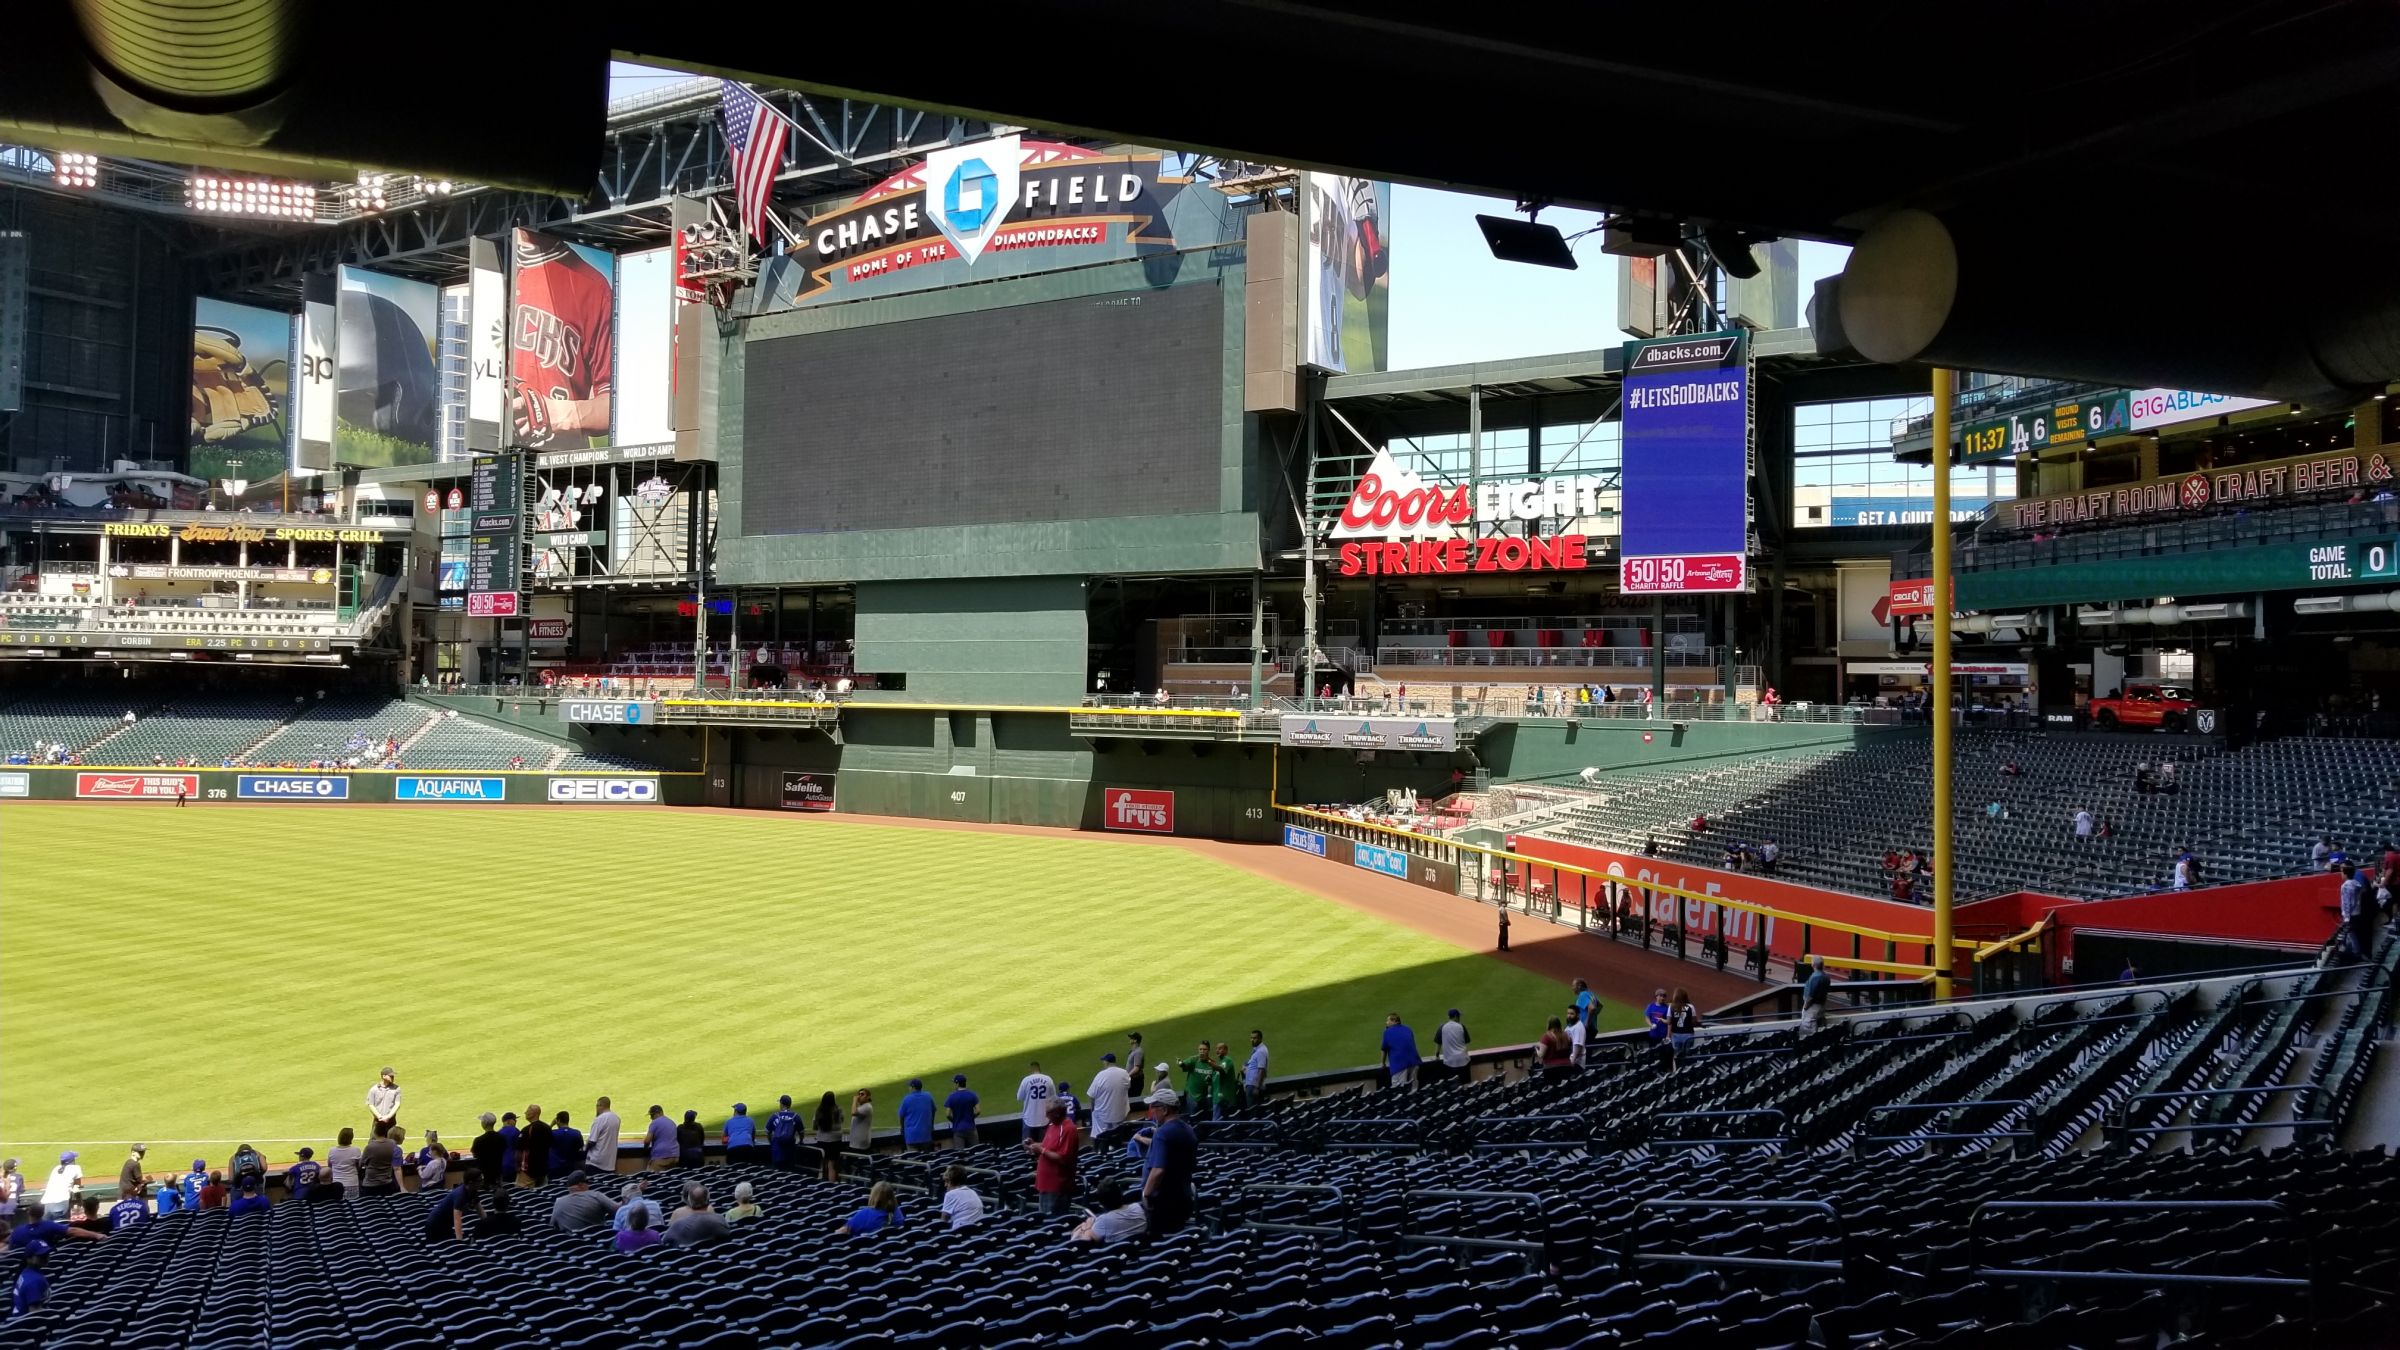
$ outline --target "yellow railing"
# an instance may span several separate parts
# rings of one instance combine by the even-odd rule
[[[2021,950],[2039,940],[2051,925],[2053,916],[2047,915],[2022,932],[1975,948],[1972,953],[1973,962],[1980,964],[1990,957],[2004,953]]]
[[[912,702],[683,698],[670,697],[659,700],[664,706],[691,708],[787,708],[857,712],[973,712],[1027,714],[1056,714],[1105,717],[1241,719],[1243,711],[1230,708],[1204,708],[990,704],[974,703],[920,703]]]
[[[1591,882],[1616,885],[1782,921],[1897,946],[1931,948],[1934,939],[1928,934],[1895,932],[1798,913],[1768,905],[1615,875],[1576,865],[1369,822],[1297,806],[1277,806],[1282,814],[1347,830],[1359,831],[1422,846],[1412,853],[1428,848],[1477,855],[1507,864],[1585,878],[1587,898]],[[1934,972],[1932,965],[1871,960],[1828,953],[1810,953],[1826,955],[1828,965],[1921,977]],[[1952,949],[1973,948],[1973,942],[1955,941]]]

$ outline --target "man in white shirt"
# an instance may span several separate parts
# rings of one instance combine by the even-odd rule
[[[595,1116],[587,1133],[586,1167],[605,1175],[617,1172],[620,1148],[620,1118],[611,1108],[610,1098],[604,1096],[597,1099]]]
[[[1263,1032],[1255,1029],[1251,1033],[1251,1047],[1244,1067],[1242,1085],[1242,1106],[1246,1109],[1255,1107],[1263,1101],[1265,1084],[1268,1074],[1269,1052],[1263,1041]]]
[[[978,1192],[968,1185],[968,1174],[963,1166],[954,1165],[946,1169],[943,1179],[944,1187],[941,1208],[950,1228],[954,1230],[966,1228],[980,1221],[984,1215],[984,1205]]]
[[[1464,1025],[1459,1009],[1452,1008],[1448,1014],[1448,1019],[1438,1028],[1436,1039],[1437,1057],[1444,1078],[1465,1082],[1469,1075],[1471,1060],[1470,1053],[1471,1035]]]
[[[1579,1016],[1572,1015],[1575,1010],[1571,1009],[1569,1018],[1564,1019],[1570,1048],[1570,1064],[1580,1069],[1585,1065],[1586,1032],[1586,1022]]]
[[[388,1127],[396,1122],[401,1102],[401,1090],[396,1083],[395,1070],[388,1065],[381,1069],[378,1081],[368,1089],[365,1100],[375,1124]]]
[[[1028,1073],[1021,1081],[1016,1093],[1022,1107],[1023,1137],[1029,1141],[1038,1141],[1048,1125],[1047,1108],[1054,1092],[1054,1082],[1042,1069],[1038,1062],[1032,1062]]]
[[[1092,1133],[1095,1138],[1103,1136],[1126,1119],[1129,1111],[1130,1079],[1127,1071],[1116,1063],[1116,1054],[1109,1052],[1102,1055],[1103,1069],[1095,1074],[1089,1085],[1091,1099]]]
[[[2079,807],[2073,814],[2073,827],[2075,836],[2080,840],[2088,840],[2093,832],[2093,816],[2087,809]]]

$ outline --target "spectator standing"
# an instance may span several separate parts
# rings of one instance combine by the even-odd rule
[[[910,1090],[899,1103],[898,1112],[904,1147],[911,1150],[932,1147],[933,1127],[936,1105],[931,1095],[924,1090],[921,1078],[913,1078],[908,1081]]]
[[[1462,1082],[1468,1079],[1471,1066],[1471,1034],[1464,1024],[1459,1009],[1449,1009],[1447,1019],[1436,1031],[1436,1066],[1443,1078]]]
[[[470,1153],[480,1175],[498,1177],[507,1143],[497,1130],[497,1118],[489,1111],[480,1114],[481,1132],[471,1141]]]
[[[687,1110],[683,1122],[676,1127],[677,1163],[684,1168],[697,1168],[705,1164],[706,1129],[699,1123],[697,1110]]]
[[[24,1179],[18,1158],[10,1157],[0,1161],[0,1231],[15,1227],[24,1186]]]
[[[1182,1117],[1181,1100],[1172,1088],[1161,1087],[1150,1096],[1152,1138],[1146,1165],[1142,1197],[1149,1232],[1165,1236],[1179,1230],[1189,1222],[1193,1208],[1193,1178],[1197,1155],[1197,1137]]]
[[[505,1143],[498,1173],[485,1173],[486,1188],[494,1191],[514,1184],[521,1166],[518,1145],[521,1132],[515,1112],[503,1112],[498,1132]]]
[[[530,1184],[539,1187],[549,1180],[553,1153],[551,1137],[552,1129],[538,1104],[528,1106],[518,1142],[518,1151],[521,1169]]]
[[[127,1157],[121,1165],[118,1180],[119,1195],[133,1194],[142,1188],[144,1180],[143,1162],[146,1152],[146,1144],[136,1143],[131,1146]]]
[[[1506,904],[1502,903],[1497,908],[1497,935],[1496,950],[1503,952],[1509,951],[1509,932],[1511,924],[1510,911]]]
[[[839,1179],[838,1158],[841,1151],[843,1137],[840,1116],[840,1108],[834,1093],[828,1090],[821,1097],[813,1122],[813,1140],[821,1156],[821,1176],[827,1181],[836,1183]]]
[[[728,1226],[763,1216],[763,1208],[756,1203],[754,1185],[748,1181],[737,1182],[734,1193],[735,1203],[723,1215]]]
[[[952,1165],[943,1173],[942,1211],[952,1230],[967,1228],[981,1221],[984,1216],[984,1204],[979,1194],[969,1184],[967,1170],[962,1166]]]
[[[1596,1031],[1596,1020],[1599,1008],[1599,1002],[1584,979],[1578,978],[1573,982],[1572,1019],[1582,1023],[1587,1036]]]
[[[953,1076],[953,1089],[946,1098],[945,1107],[952,1131],[952,1143],[956,1148],[967,1149],[976,1146],[978,1135],[976,1113],[979,1103],[979,1096],[969,1089],[967,1076],[962,1073]]]
[[[1064,1214],[1074,1193],[1078,1143],[1077,1129],[1063,1102],[1054,1099],[1047,1104],[1045,1129],[1040,1139],[1027,1141],[1023,1148],[1035,1157],[1035,1185],[1039,1214],[1045,1218],[1055,1218]]]
[[[779,1097],[779,1109],[769,1117],[768,1126],[770,1161],[778,1169],[790,1169],[797,1165],[801,1119],[793,1109],[790,1094],[784,1094]]]
[[[230,1214],[265,1213],[270,1207],[270,1202],[264,1191],[263,1184],[254,1179],[245,1176],[241,1181],[228,1208]],[[393,1193],[397,1193],[396,1185]]]
[[[1769,836],[1763,842],[1758,851],[1762,874],[1771,876],[1775,874],[1780,858],[1780,846],[1774,838]]]
[[[85,1174],[79,1163],[79,1153],[71,1150],[62,1153],[58,1163],[46,1179],[40,1198],[45,1212],[55,1216],[69,1214],[75,1201],[80,1197]]]
[[[228,1193],[223,1181],[222,1172],[210,1171],[206,1182],[200,1190],[198,1207],[203,1210],[224,1208],[228,1201]]]
[[[1675,990],[1670,1006],[1669,1021],[1669,1045],[1678,1066],[1693,1049],[1700,1024],[1700,1017],[1687,991],[1680,989]]]
[[[401,1103],[401,1089],[397,1083],[395,1069],[385,1065],[381,1070],[378,1079],[367,1091],[365,1099],[373,1124],[387,1126],[397,1121]]]
[[[1412,1029],[1405,1024],[1397,1012],[1388,1013],[1381,1037],[1382,1066],[1391,1087],[1410,1086],[1415,1082],[1421,1059]]]
[[[600,1175],[614,1174],[619,1161],[621,1125],[619,1115],[613,1111],[610,1099],[604,1096],[597,1099],[595,1115],[587,1138],[586,1167]]]
[[[1551,1017],[1536,1042],[1538,1063],[1541,1073],[1546,1077],[1565,1072],[1571,1065],[1571,1046],[1558,1017]]]
[[[2079,843],[2088,842],[2093,833],[2094,821],[2092,813],[2086,808],[2079,806],[2073,813],[2071,818],[2073,833]]]
[[[649,1211],[637,1208],[632,1211],[627,1221],[615,1234],[612,1241],[615,1250],[621,1253],[631,1253],[659,1244],[662,1235],[652,1227],[653,1220]]]
[[[318,1183],[323,1174],[323,1166],[314,1160],[314,1150],[305,1146],[298,1150],[297,1161],[287,1168],[284,1177],[289,1195],[296,1202],[303,1202],[307,1200],[311,1188]],[[162,1208],[162,1212],[170,1212]]]
[[[1823,1027],[1832,981],[1823,955],[1815,955],[1811,957],[1810,971],[1801,987],[1800,1029],[1805,1032]]]
[[[728,1163],[756,1163],[756,1121],[748,1115],[746,1103],[736,1102],[723,1130],[723,1140]]]
[[[1267,1033],[1250,1027],[1250,1056],[1241,1063],[1241,1110],[1251,1110],[1267,1100]]]
[[[676,1138],[675,1124],[665,1113],[662,1106],[654,1103],[649,1108],[644,1144],[647,1166],[652,1170],[662,1170],[678,1163],[680,1150]]]
[[[1222,1119],[1237,1110],[1241,1094],[1241,1070],[1234,1064],[1228,1043],[1218,1043],[1214,1050],[1216,1073],[1213,1085],[1212,1111],[1214,1118]]]
[[[181,1179],[178,1187],[181,1199],[181,1209],[197,1209],[201,1190],[207,1185],[208,1175],[205,1160],[196,1157],[192,1162],[190,1169]],[[353,1195],[355,1190],[355,1150],[353,1150],[351,1173],[348,1187],[343,1189],[344,1196]],[[345,1128],[342,1132],[342,1142],[347,1144],[350,1131]]]
[[[1142,1082],[1142,1077],[1146,1062],[1142,1033],[1138,1032],[1128,1033],[1129,1049],[1126,1060],[1126,1069],[1130,1080],[1138,1091]]]
[[[2311,870],[2325,871],[2332,851],[2330,836],[2321,836],[2309,850]]]
[[[563,1232],[575,1232],[606,1226],[616,1213],[616,1203],[590,1189],[591,1173],[578,1167],[567,1175],[568,1190],[554,1202],[551,1214],[552,1226]]]
[[[391,1128],[383,1123],[374,1127],[373,1136],[363,1150],[359,1165],[360,1182],[359,1195],[365,1197],[401,1194],[399,1179],[400,1156],[398,1147],[391,1138]]]
[[[1579,1069],[1585,1066],[1588,1040],[1586,1020],[1579,1016],[1570,1016],[1563,1028],[1569,1044],[1569,1062],[1571,1067]]]
[[[550,1137],[551,1157],[550,1176],[563,1177],[586,1167],[585,1141],[581,1133],[571,1126],[570,1113],[563,1109],[555,1113],[551,1124]]]
[[[2340,918],[2339,949],[2342,959],[2353,963],[2362,960],[2366,950],[2364,886],[2351,865],[2344,863],[2340,869],[2343,880],[2339,889],[2338,902]]]
[[[1210,1043],[1204,1040],[1197,1044],[1195,1055],[1181,1060],[1180,1067],[1183,1074],[1182,1099],[1194,1113],[1208,1112],[1213,1098],[1217,1068]]]
[[[849,1150],[864,1156],[873,1152],[873,1121],[874,1111],[871,1089],[862,1087],[854,1095],[849,1114]]]
[[[1092,1100],[1092,1133],[1095,1139],[1103,1138],[1124,1122],[1129,1113],[1132,1080],[1127,1070],[1117,1065],[1114,1052],[1106,1052],[1101,1058],[1103,1066],[1093,1077],[1089,1086]]]
[[[1022,1138],[1027,1143],[1037,1141],[1047,1126],[1047,1109],[1054,1092],[1053,1080],[1042,1069],[1038,1062],[1032,1062],[1028,1073],[1020,1082],[1015,1095],[1021,1106]]]

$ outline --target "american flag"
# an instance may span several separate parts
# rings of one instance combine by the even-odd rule
[[[767,218],[788,130],[786,119],[746,85],[727,80],[723,87],[720,110],[732,159],[732,176],[744,232],[764,245],[769,242]]]

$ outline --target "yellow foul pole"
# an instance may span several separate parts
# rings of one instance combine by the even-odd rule
[[[1932,641],[1930,671],[1932,763],[1933,937],[1934,995],[1946,999],[1952,994],[1953,943],[1953,756],[1952,629],[1953,603],[1951,509],[1953,371],[1938,367],[1932,372],[1933,530],[1931,565]]]

